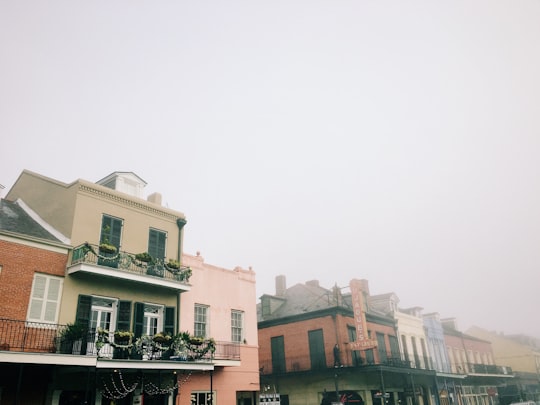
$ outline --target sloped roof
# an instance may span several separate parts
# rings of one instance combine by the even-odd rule
[[[49,241],[64,243],[67,242],[57,237],[36,220],[25,210],[23,205],[19,202],[15,202],[3,199],[0,199],[0,231],[5,231],[24,235]]]

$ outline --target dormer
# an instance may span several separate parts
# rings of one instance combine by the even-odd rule
[[[98,181],[96,184],[118,191],[122,192],[134,197],[140,198],[144,198],[143,194],[143,190],[147,183],[133,172],[113,172],[113,173]]]

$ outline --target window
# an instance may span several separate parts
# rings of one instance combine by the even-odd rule
[[[150,336],[152,336],[163,330],[163,307],[157,305],[145,304],[144,309],[143,334]]]
[[[380,361],[382,363],[386,363],[387,359],[387,355],[385,339],[385,335],[381,333],[377,332],[376,333],[377,343]]]
[[[271,345],[272,367],[272,373],[281,373],[286,371],[285,364],[284,336],[277,336],[271,338]]]
[[[231,313],[231,342],[242,342],[243,338],[243,329],[244,311],[232,310]]]
[[[100,239],[100,244],[105,243],[113,245],[118,249],[120,247],[121,235],[122,224],[122,220],[107,215],[103,215]]]
[[[215,396],[215,392],[205,391],[197,391],[191,393],[191,405],[213,405],[214,403],[213,399]]]
[[[59,305],[62,289],[63,279],[58,277],[49,276],[42,274],[35,274],[33,282],[30,301],[27,318],[30,321],[53,323],[57,322],[59,309]]]
[[[324,344],[323,333],[323,329],[314,330],[308,331],[308,338],[311,366],[312,370],[326,368],[325,348]]]
[[[152,258],[157,259],[163,260],[165,257],[166,233],[155,229],[150,229],[149,234],[148,248],[148,252]]]
[[[352,350],[351,355],[352,353],[352,357],[353,365],[357,366],[363,363],[363,360],[360,354],[360,350]],[[348,334],[349,342],[355,342],[357,339],[356,327],[351,325],[347,325],[347,330]]]
[[[199,304],[195,304],[194,336],[206,338],[208,332],[207,328],[208,322],[208,306]]]

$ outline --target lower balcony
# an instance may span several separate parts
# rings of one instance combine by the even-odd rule
[[[131,332],[123,332],[117,333],[101,330],[96,331],[65,325],[30,322],[0,318],[0,352],[15,352],[33,354],[52,354],[91,357],[104,361],[112,360],[133,361],[187,362],[194,364],[206,363],[211,364],[227,362],[231,364],[240,360],[240,347],[238,343],[226,342],[217,342],[212,339],[204,339],[193,337],[186,333],[181,333],[174,336],[160,334],[135,338]],[[54,364],[55,360],[49,358],[48,362]]]
[[[105,252],[100,250],[99,246],[86,243],[74,248],[67,270],[68,274],[73,274],[81,272],[93,274],[101,276],[138,282],[146,284],[157,285],[167,288],[173,289],[181,292],[190,290],[189,280],[192,271],[189,267],[181,266],[176,262],[172,261],[167,262],[163,260],[156,259],[148,261],[138,258],[139,255],[124,251],[112,252]]]

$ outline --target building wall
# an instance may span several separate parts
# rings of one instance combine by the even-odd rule
[[[470,366],[473,364],[494,364],[492,351],[490,342],[476,339],[472,339],[466,335],[445,333],[445,341],[451,365],[452,372],[460,374],[470,372],[472,371]]]
[[[218,342],[231,342],[231,310],[244,311],[244,336],[245,342],[240,343],[240,365],[222,366],[217,366],[213,373],[212,380],[213,389],[217,395],[218,403],[229,404],[236,404],[237,393],[242,392],[250,396],[259,390],[259,368],[256,308],[256,297],[255,274],[252,270],[237,268],[230,270],[205,263],[201,255],[191,255],[183,254],[183,264],[192,268],[192,276],[190,280],[191,290],[181,295],[180,330],[193,333],[194,327],[194,304],[201,304],[209,306],[209,329],[208,334]],[[189,405],[189,392],[209,390],[210,384],[210,373],[194,373],[183,387],[180,397],[180,405]]]
[[[75,207],[75,197],[77,190],[76,184],[66,184],[30,171],[24,170],[19,177],[8,193],[6,199],[14,201],[20,198],[43,219],[54,227],[64,235],[71,237]]]
[[[448,373],[451,371],[450,362],[444,338],[444,333],[442,325],[438,317],[438,314],[430,314],[428,315],[424,315],[424,323],[426,331],[426,336],[429,355],[431,359],[433,367],[435,370]]]
[[[103,214],[109,215],[123,220],[122,238],[120,249],[131,253],[139,253],[146,252],[148,247],[148,237],[149,229],[153,228],[167,233],[166,258],[178,259],[179,241],[181,241],[180,230],[177,224],[177,219],[184,219],[184,214],[147,201],[88,182],[80,181],[80,189],[77,195],[77,202],[74,214],[74,227],[71,236],[72,243],[75,247],[87,241],[96,244],[100,241],[101,221]]]
[[[0,318],[5,318],[17,320],[26,320],[34,274],[39,273],[63,277],[65,272],[67,257],[67,249],[22,239],[0,235],[0,264],[2,268],[0,274]]]
[[[399,343],[403,353],[408,353],[409,359],[415,367],[427,368],[427,356],[426,337],[424,328],[423,319],[417,316],[397,311],[395,315],[398,325]],[[415,364],[415,353],[418,355],[420,364]]]
[[[84,180],[78,180],[68,184],[64,183],[24,170],[5,198],[12,200],[20,198],[46,221],[69,238],[73,246],[77,246],[86,242],[98,244],[100,236],[102,215],[105,214],[123,219],[122,241],[121,250],[133,253],[141,253],[147,251],[148,241],[148,233],[150,227],[167,232],[167,241],[166,258],[179,259],[179,244],[182,240],[182,235],[177,224],[177,219],[185,219],[184,214],[145,200]]]
[[[534,350],[529,346],[517,342],[504,335],[489,331],[476,327],[472,327],[466,332],[473,336],[490,341],[492,346],[493,354],[495,363],[510,366],[514,372],[516,371],[540,374],[540,369],[538,365],[540,361],[535,359],[540,358],[540,349]]]

